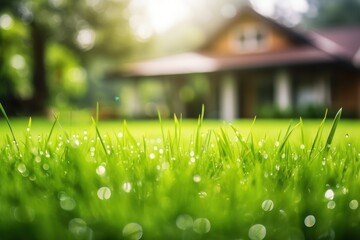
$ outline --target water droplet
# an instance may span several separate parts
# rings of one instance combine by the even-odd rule
[[[38,163],[42,162],[41,161],[41,158],[38,156],[35,157],[35,162]]]
[[[358,208],[359,204],[357,200],[351,200],[349,204],[349,208],[353,210],[356,210]]]
[[[27,169],[25,164],[24,163],[20,163],[17,168],[18,171],[22,174],[24,174],[25,173]]]
[[[33,222],[35,218],[35,213],[33,209],[32,208],[20,206],[15,208],[13,213],[15,220],[19,221],[17,222],[28,223]]]
[[[300,149],[304,150],[305,149],[305,145],[303,144],[301,144],[300,147]]]
[[[279,141],[276,141],[275,144],[276,147],[279,147],[279,143],[280,145]]]
[[[122,186],[122,188],[124,192],[129,193],[131,191],[132,187],[131,183],[129,182],[124,182]]]
[[[96,169],[96,173],[100,176],[104,176],[106,172],[106,168],[102,165],[101,165]]]
[[[195,220],[193,224],[193,228],[194,232],[201,234],[204,234],[209,232],[211,228],[211,224],[209,220],[206,218],[199,218]]]
[[[119,96],[115,96],[114,99],[117,103],[118,102],[120,98]]]
[[[42,167],[45,171],[48,171],[50,168],[50,166],[46,163],[44,163]]]
[[[273,201],[271,200],[267,200],[263,201],[262,205],[262,209],[265,211],[271,211],[273,209],[274,205]]]
[[[200,198],[204,198],[207,197],[207,193],[204,191],[200,192],[198,194]]]
[[[334,209],[336,206],[336,202],[334,201],[329,201],[327,204],[327,208],[330,209]]]
[[[150,153],[149,157],[151,158],[149,159],[154,159],[155,158],[155,154],[154,153]]]
[[[265,238],[266,234],[266,229],[264,225],[260,224],[256,224],[252,226],[251,226],[248,232],[248,235],[251,240],[261,240]]]
[[[304,219],[304,223],[306,227],[313,227],[315,225],[316,221],[315,217],[313,215],[309,215]]]
[[[197,174],[193,176],[193,180],[195,183],[199,183],[201,180],[201,176]]]
[[[123,235],[126,239],[137,240],[141,239],[143,235],[143,230],[141,226],[137,223],[130,223],[126,225],[125,225],[122,232]]]
[[[81,236],[86,235],[86,234],[88,231],[87,223],[82,219],[80,218],[75,218],[71,220],[70,220],[68,225],[69,231],[75,235]]]
[[[65,196],[60,198],[60,206],[63,210],[67,211],[71,211],[71,210],[75,209],[76,205],[76,203],[74,199],[68,196]]]
[[[76,148],[79,147],[80,143],[81,142],[77,139],[75,139],[72,143],[72,147]]]
[[[348,138],[349,138],[349,134],[346,134],[345,137]]]
[[[334,195],[335,195],[333,190],[332,189],[328,189],[325,193],[325,198],[329,200],[333,200],[334,199]]]
[[[188,229],[193,227],[193,220],[191,216],[186,214],[181,214],[183,215],[179,215],[176,220],[176,225],[179,229],[184,230]]]
[[[98,189],[97,194],[98,198],[102,200],[106,200],[110,198],[111,196],[111,190],[107,187],[102,187]]]

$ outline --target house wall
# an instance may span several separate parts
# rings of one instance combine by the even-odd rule
[[[332,107],[336,109],[343,108],[345,115],[356,117],[354,116],[360,117],[360,91],[359,93],[360,85],[360,72],[349,69],[342,68],[333,73],[332,77],[332,81],[331,85],[332,89],[331,95]]]

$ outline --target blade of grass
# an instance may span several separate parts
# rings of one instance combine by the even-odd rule
[[[108,156],[107,152],[106,147],[100,133],[95,119],[92,117],[92,121],[95,126],[96,131],[97,135],[99,138],[102,146],[106,156],[107,154]]]
[[[199,154],[200,149],[201,145],[200,146],[201,134],[201,129],[204,117],[204,113],[205,109],[204,104],[202,105],[202,109],[201,113],[198,118],[198,123],[196,132],[195,145],[195,150],[196,154]]]
[[[325,115],[321,123],[320,124],[314,139],[311,149],[310,148],[309,159],[310,159],[315,148],[317,143],[318,143],[320,137],[321,137],[325,121],[326,121],[326,117],[327,117],[328,110],[326,110]]]
[[[48,137],[45,144],[45,148],[48,144],[48,141],[49,143],[51,137],[56,124],[57,124],[59,118],[54,112],[53,115],[55,119],[55,120],[52,126]]]
[[[248,135],[246,139],[246,143],[247,143],[251,135],[251,139],[252,137],[252,130],[257,118],[256,116],[255,116],[250,127],[250,129]]]
[[[325,147],[324,152],[323,151],[324,157],[328,152],[329,150],[335,133],[337,128],[337,126],[340,120],[342,111],[342,108],[339,109],[341,110],[339,110],[334,118],[331,128],[331,129],[328,136]]]
[[[18,151],[19,153],[20,151],[17,140],[16,139],[14,132],[12,128],[8,117],[4,108],[2,104],[0,102],[0,109],[2,113],[6,120],[8,126],[12,135],[13,139],[13,140]]]
[[[300,118],[300,123],[301,137],[301,144],[305,144],[305,139],[304,130],[303,121],[301,117]]]
[[[297,124],[291,128],[292,122],[293,121],[291,121],[284,137],[279,147],[278,152],[279,153],[281,152],[289,138],[291,134],[300,124],[300,123]]]
[[[33,118],[29,117],[28,125],[28,129],[31,129],[32,123],[32,119]]]
[[[162,140],[164,147],[166,142],[166,141],[164,132],[162,120],[160,111],[158,109],[158,117],[160,125],[162,136]]]

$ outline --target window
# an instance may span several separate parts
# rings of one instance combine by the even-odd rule
[[[267,34],[265,29],[261,27],[251,26],[245,26],[241,28],[240,28],[235,35],[235,47],[236,51],[255,51],[262,50],[266,47],[267,39]]]

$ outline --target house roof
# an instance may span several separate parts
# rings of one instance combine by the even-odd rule
[[[313,47],[303,47],[285,51],[271,52],[262,54],[240,55],[218,56],[197,52],[192,52],[174,55],[127,65],[125,70],[123,71],[124,75],[129,77],[136,76],[142,77],[149,76],[178,75],[181,74],[202,73],[206,73],[230,70],[252,69],[278,66],[291,65],[334,62],[334,58],[328,54],[320,50]]]
[[[339,61],[344,61],[355,66],[360,67],[360,27],[339,28],[314,31],[302,34],[286,27],[276,22],[257,13],[255,14],[282,31],[286,35],[296,39],[302,43],[287,49],[275,51],[261,52],[250,54],[238,54],[220,55],[212,54],[206,51],[207,47],[212,41],[216,41],[216,36],[221,35],[222,30],[207,42],[204,47],[194,52],[189,52],[125,65],[122,69],[112,74],[131,77],[135,77],[171,75],[198,73],[205,73],[232,70],[237,70],[263,68],[322,63],[335,63]]]
[[[292,29],[281,24],[272,19],[260,14],[252,8],[248,6],[245,6],[239,13],[238,11],[237,17],[231,19],[227,22],[224,25],[224,26],[217,31],[215,31],[213,35],[208,38],[208,39],[199,50],[201,51],[205,50],[214,42],[226,32],[235,23],[237,19],[244,17],[247,15],[251,15],[263,22],[282,32],[282,34],[297,42],[302,43],[308,43],[309,41],[306,36],[302,34],[297,32]]]

